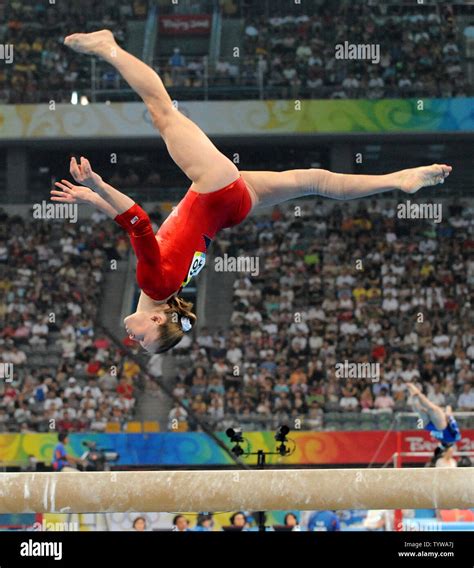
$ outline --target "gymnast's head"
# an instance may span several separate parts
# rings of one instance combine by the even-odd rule
[[[148,352],[153,354],[162,353],[176,346],[181,340],[185,334],[190,332],[197,319],[195,314],[191,310],[194,304],[174,295],[166,303],[158,305],[153,310],[136,312],[124,318],[124,324],[130,338],[138,343]]]

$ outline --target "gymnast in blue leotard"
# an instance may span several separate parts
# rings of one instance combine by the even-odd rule
[[[447,426],[442,430],[437,429],[431,420],[426,426],[426,430],[430,431],[431,435],[439,441],[443,446],[448,447],[461,439],[461,433],[459,427],[455,418],[451,415],[446,415],[447,422]]]
[[[408,382],[407,386],[412,396],[412,405],[419,414],[423,422],[424,428],[429,431],[434,438],[439,441],[443,448],[449,447],[461,439],[461,433],[455,418],[452,414],[452,410],[450,406],[443,408],[435,404],[424,395],[418,387]]]

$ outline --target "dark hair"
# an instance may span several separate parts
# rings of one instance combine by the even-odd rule
[[[58,434],[58,441],[61,443],[65,441],[68,436],[68,432],[66,431],[65,431]]]
[[[230,517],[230,522],[233,526],[234,525],[235,519],[238,515],[242,515],[246,522],[246,516],[244,512],[240,511],[236,512]]]
[[[155,353],[162,353],[167,351],[177,345],[183,337],[185,332],[182,326],[182,318],[187,318],[193,327],[197,319],[196,315],[191,310],[193,306],[192,302],[187,301],[177,296],[173,296],[170,300],[167,301],[168,306],[164,311],[167,316],[167,320],[164,324],[160,326],[158,342],[158,347]]]
[[[177,525],[176,524],[178,520],[178,519],[183,518],[189,523],[185,516],[182,514],[177,514],[173,519],[173,525]]]
[[[203,523],[207,521],[212,521],[213,519],[212,514],[199,514],[197,520],[197,526],[203,526]]]
[[[299,524],[298,517],[293,513],[290,512],[286,514],[284,518],[284,524],[287,525],[287,521],[288,517],[293,517],[298,525],[298,522]]]
[[[140,517],[136,517],[133,521],[133,528],[135,528],[137,522],[141,520],[146,524],[146,519],[142,516],[138,516]]]
[[[442,445],[438,445],[435,449],[432,457],[429,463],[429,467],[435,467],[437,460],[441,458],[444,454],[447,448]]]

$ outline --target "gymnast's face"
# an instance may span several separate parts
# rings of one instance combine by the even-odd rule
[[[159,326],[166,322],[166,316],[160,309],[152,312],[136,312],[128,316],[124,320],[124,326],[130,338],[138,343],[147,351],[152,352],[155,350],[159,336]]]

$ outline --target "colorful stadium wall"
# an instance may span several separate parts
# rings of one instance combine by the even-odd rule
[[[84,450],[82,442],[86,440],[94,440],[100,448],[118,451],[120,456],[117,466],[221,466],[232,465],[232,459],[212,438],[202,433],[106,434],[72,433],[70,437],[68,450],[73,455],[80,456]],[[302,432],[290,432],[288,448],[295,450],[289,457],[269,456],[268,463],[284,465],[339,464],[344,465],[388,462],[397,450],[397,432],[392,431],[350,432]],[[29,455],[49,464],[57,438],[56,434],[0,434],[0,464],[27,463]],[[432,452],[437,443],[423,430],[401,431],[401,448],[403,452]],[[275,451],[274,432],[253,432],[244,434],[245,441],[242,448],[253,452],[260,450]],[[464,430],[462,439],[457,445],[458,451],[474,451],[474,430]],[[223,432],[217,435],[227,445],[229,440]],[[255,456],[247,459],[249,464],[255,464]]]
[[[474,131],[474,116],[472,112],[474,98],[454,98],[449,99],[325,100],[279,101],[215,101],[210,108],[209,103],[196,101],[179,103],[179,110],[194,120],[209,136],[280,134],[311,134],[416,133],[433,132],[437,134]],[[140,103],[113,103],[109,104],[92,104],[85,106],[68,104],[48,105],[0,105],[0,140],[31,139],[129,138],[153,138],[158,136],[144,105]]]

